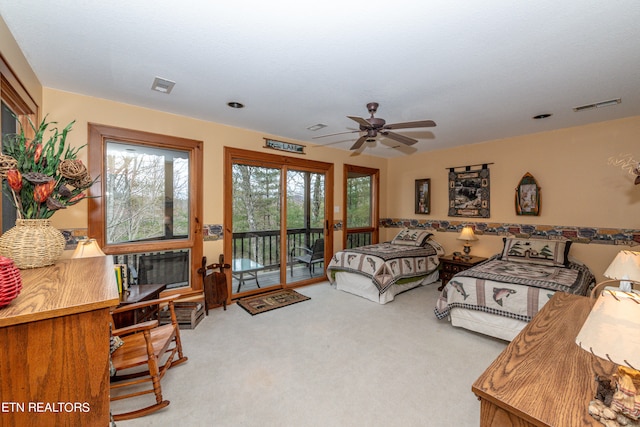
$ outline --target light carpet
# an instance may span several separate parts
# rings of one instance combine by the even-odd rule
[[[438,293],[439,282],[398,295],[392,303],[381,305],[338,290],[325,283],[295,289],[312,300],[251,318],[235,303],[226,310],[214,309],[195,329],[181,331],[187,362],[168,371],[162,383],[164,397],[172,402],[167,408],[146,417],[118,422],[118,427],[161,426],[294,426],[298,427],[389,426],[471,427],[479,425],[480,405],[470,386],[506,346],[505,342],[453,327],[446,320],[438,321],[433,312]],[[113,403],[120,409],[130,404],[122,401]]]

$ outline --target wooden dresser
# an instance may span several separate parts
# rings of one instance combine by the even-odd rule
[[[8,306],[0,310],[0,426],[108,426],[109,419],[109,311],[119,303],[112,258],[103,257],[63,260],[52,266],[21,271],[23,288],[19,296]]]
[[[557,292],[552,298],[479,378],[472,386],[472,390],[481,400],[480,426],[518,427],[541,426],[573,427],[596,426],[602,425],[588,414],[588,404],[594,397],[596,389],[595,374],[610,376],[615,370],[615,365],[592,355],[575,344],[575,339],[591,309],[591,301],[586,297]]]

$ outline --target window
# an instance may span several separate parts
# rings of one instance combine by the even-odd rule
[[[194,289],[202,289],[201,278],[195,271],[201,266],[202,250],[202,225],[200,220],[202,209],[202,142],[130,130],[89,124],[89,165],[92,174],[102,177],[91,190],[89,236],[97,239],[105,253],[114,255],[116,262],[126,264],[131,271],[130,277],[138,284],[165,282],[170,289],[190,286]]]
[[[150,240],[187,238],[189,227],[189,153],[184,150],[172,150],[122,143],[107,139],[106,146],[106,171],[105,178],[106,194],[106,244],[112,244]]]
[[[16,133],[19,129],[19,125],[23,126],[28,137],[32,137],[33,133],[28,120],[35,121],[37,114],[37,107],[34,101],[24,89],[22,85],[6,63],[2,57],[0,57],[0,119],[2,141],[6,135]],[[15,225],[16,213],[15,208],[6,195],[3,195],[2,200],[1,230],[4,232]]]
[[[344,247],[348,249],[371,244],[378,242],[378,199],[379,171],[375,169],[349,165],[344,165],[344,202],[345,220]]]

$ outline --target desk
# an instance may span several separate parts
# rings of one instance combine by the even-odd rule
[[[248,275],[250,279],[254,279],[259,289],[260,287],[257,277],[257,272],[265,268],[260,264],[250,259],[241,258],[239,259],[233,259],[232,266],[232,276],[238,280],[238,285],[236,293],[240,292],[241,287],[245,282],[244,276]]]
[[[557,292],[527,326],[514,339],[472,386],[472,390],[481,401],[480,426],[520,427],[541,426],[560,426],[567,427],[602,426],[588,414],[588,403],[594,398],[597,384],[593,378],[597,374],[609,377],[614,373],[616,366],[581,349],[574,341],[591,309],[591,301],[586,297]]]
[[[0,311],[0,378],[0,394],[2,402],[13,402],[18,405],[0,413],[0,426],[107,426],[109,421],[109,335],[110,309],[119,303],[112,256],[62,260],[51,266],[25,270],[21,270],[23,288],[19,296]],[[46,404],[49,410],[39,410]]]
[[[128,291],[125,291],[120,294],[120,306],[156,299],[160,297],[160,293],[166,288],[166,284],[144,284],[142,285],[130,285]],[[117,314],[113,316],[115,329],[149,320],[157,319],[158,306],[150,306],[139,309]]]

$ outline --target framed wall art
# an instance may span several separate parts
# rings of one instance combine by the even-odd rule
[[[538,216],[540,212],[540,201],[541,203],[540,188],[535,179],[531,174],[527,172],[520,181],[516,189],[515,200],[516,215],[527,215]]]
[[[472,171],[469,167],[465,167],[465,171],[455,171],[453,167],[449,169],[449,216],[464,217],[486,218],[490,217],[490,177],[489,170],[487,165],[482,165],[482,169]]]
[[[415,181],[415,214],[430,214],[430,179],[420,179]]]

